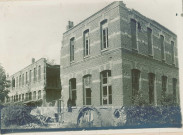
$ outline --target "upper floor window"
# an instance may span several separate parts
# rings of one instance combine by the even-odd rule
[[[39,64],[38,73],[38,80],[41,80],[41,66]]]
[[[167,88],[167,76],[162,76],[162,97],[164,98],[166,94]]]
[[[136,32],[137,34],[136,29],[136,20],[132,19],[131,20],[130,24],[131,30],[131,37],[132,45],[132,49],[137,50],[137,41]]]
[[[151,55],[152,55],[152,29],[148,28],[147,27],[147,31],[148,45],[148,54]]]
[[[28,75],[26,71],[26,82],[25,82],[27,85],[28,81]]]
[[[22,74],[22,87],[24,84],[24,74]]]
[[[86,105],[91,105],[91,75],[87,75],[83,77],[83,89],[84,87],[83,95],[84,93],[83,98],[84,96],[83,100],[83,104]]]
[[[41,97],[41,90],[39,90],[38,93],[38,99],[42,98]]]
[[[101,38],[102,44],[101,45],[101,49],[105,49],[109,47],[108,42],[108,25],[107,20],[105,20],[101,22]]]
[[[163,61],[165,58],[164,54],[165,50],[164,45],[164,36],[160,35],[160,39],[161,47],[161,57]]]
[[[139,92],[139,86],[140,82],[139,84],[140,78],[140,71],[136,69],[132,69],[132,103],[134,103],[134,99],[135,99]]]
[[[171,51],[172,55],[172,64],[174,64],[174,43],[175,42],[171,41],[171,47],[172,53]]]
[[[70,40],[70,60],[71,62],[74,61],[74,48],[75,40],[76,39],[72,38]]]
[[[15,78],[13,76],[12,81],[12,88],[15,88]]]
[[[16,87],[18,87],[18,77],[16,77]]]
[[[34,83],[36,80],[36,75],[37,71],[36,73],[36,68],[34,68]]]
[[[31,84],[32,74],[32,70],[30,70],[29,73],[29,81]]]
[[[151,73],[148,74],[149,82],[149,103],[152,104],[154,103],[154,95],[155,81],[155,74]]]
[[[76,97],[77,99],[76,92],[76,78],[73,78],[69,80],[69,89],[70,87],[69,92],[69,98],[71,101],[71,106],[76,106]]]
[[[19,77],[19,86],[21,86],[21,81],[22,83],[21,78],[21,74]]]
[[[106,71],[102,71],[101,74],[101,105],[113,104],[112,103],[112,91],[111,76],[111,70],[104,70]]]
[[[90,53],[90,49],[89,36],[89,30],[85,30],[87,31],[84,31],[84,56],[88,56]]]

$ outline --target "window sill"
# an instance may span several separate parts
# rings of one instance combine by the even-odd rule
[[[100,51],[103,52],[110,50],[107,48],[105,48]]]
[[[90,57],[90,55],[86,55],[85,57],[84,55],[84,59],[86,59]]]

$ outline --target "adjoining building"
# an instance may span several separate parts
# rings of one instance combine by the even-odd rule
[[[11,83],[10,91],[8,95],[9,97],[5,99],[5,104],[24,104],[32,106],[47,106],[47,104],[52,105],[54,105],[56,101],[57,100],[61,97],[61,93],[60,74],[60,65],[53,65],[49,64],[45,58],[42,58],[38,60],[36,62],[34,58],[32,60],[32,64],[31,64],[23,69],[14,74],[9,77],[9,79]]]
[[[61,72],[62,98],[64,107],[71,106],[75,108],[83,106],[91,106],[99,107],[130,106],[134,104],[134,100],[138,95],[142,96],[149,105],[161,105],[162,101],[166,95],[170,95],[174,97],[174,101],[178,104],[180,103],[179,98],[179,73],[177,47],[177,35],[157,22],[146,17],[134,10],[127,8],[125,4],[121,2],[114,2],[99,11],[81,22],[74,27],[73,22],[69,22],[67,31],[63,34],[63,38],[61,50]]]

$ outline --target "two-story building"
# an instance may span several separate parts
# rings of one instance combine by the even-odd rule
[[[89,17],[78,24],[74,26],[73,22],[69,22],[67,31],[63,34],[63,38],[61,50],[61,72],[62,98],[64,102],[64,108],[69,105],[79,107],[86,105],[92,105],[96,107],[113,106],[130,106],[134,104],[135,97],[140,93],[144,97],[146,102],[150,105],[160,105],[164,96],[170,94],[174,97],[175,102],[179,104],[179,73],[177,47],[177,35],[157,22],[144,16],[135,10],[127,8],[125,4],[121,2],[114,2]]]
[[[8,97],[5,102],[7,104],[21,104],[21,103],[33,106],[44,106],[48,103],[50,103],[54,104],[56,100],[60,98],[61,96],[60,74],[60,65],[53,65],[49,64],[45,58],[42,58],[36,61],[33,57],[31,64],[23,69],[14,74],[9,77],[9,79],[11,82],[10,93],[9,91]]]

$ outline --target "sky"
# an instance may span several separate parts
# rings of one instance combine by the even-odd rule
[[[56,64],[60,64],[60,53],[62,37],[63,34],[66,30],[66,26],[69,20],[74,22],[74,26],[75,25],[96,12],[106,6],[112,2],[111,0],[72,0],[0,0],[0,62],[8,74],[12,74],[18,71],[31,64],[31,59],[34,58],[37,60],[43,57],[47,58],[51,60],[54,59]],[[178,36],[178,53],[179,57],[180,79],[180,90],[182,96],[183,72],[183,49],[182,45],[183,41],[183,19],[180,15],[182,12],[182,0],[122,0],[128,8],[132,8],[138,11],[147,17],[152,19],[158,22],[172,31]]]

